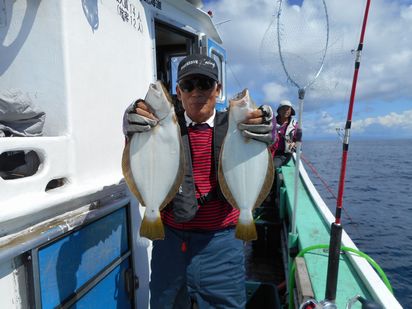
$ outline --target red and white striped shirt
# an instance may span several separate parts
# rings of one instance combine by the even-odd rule
[[[189,125],[188,130],[192,159],[192,168],[196,191],[196,199],[214,190],[218,186],[213,155],[213,132],[214,114],[208,121],[199,128]],[[214,200],[198,206],[198,210],[194,218],[188,222],[180,223],[175,222],[172,209],[168,207],[162,212],[162,219],[165,224],[174,228],[186,230],[205,230],[210,231],[223,229],[236,224],[239,215],[239,211],[231,206],[228,202],[220,200]],[[187,120],[189,118],[185,115]]]

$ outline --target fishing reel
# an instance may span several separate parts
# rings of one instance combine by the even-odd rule
[[[299,309],[337,309],[337,307],[335,303],[325,300],[319,302],[314,299],[309,299],[307,300],[299,306]]]
[[[321,301],[319,302],[314,299],[309,299],[303,303],[299,306],[299,309],[338,309],[337,305],[333,302],[326,300]],[[346,306],[346,309],[351,309],[354,304],[358,301],[362,304],[362,309],[383,309],[383,307],[375,302],[373,301],[368,300],[363,297],[359,295],[354,296],[356,297],[351,298],[348,302]]]

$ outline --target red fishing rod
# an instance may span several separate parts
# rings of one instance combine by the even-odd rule
[[[342,209],[347,159],[348,155],[350,132],[354,102],[355,98],[357,82],[360,65],[361,54],[363,47],[369,9],[371,0],[367,0],[363,20],[359,43],[356,53],[355,63],[350,100],[343,142],[343,148],[341,166],[339,181],[338,192],[335,216],[335,222],[331,224],[331,230],[328,265],[326,289],[325,296],[326,300],[334,302],[336,298],[337,283],[338,275],[339,261],[341,242],[342,229],[341,220],[341,213]]]

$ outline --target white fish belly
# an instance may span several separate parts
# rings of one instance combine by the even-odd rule
[[[130,148],[130,166],[135,184],[143,199],[145,206],[155,210],[160,209],[165,206],[164,202],[166,198],[173,189],[181,167],[181,156],[180,131],[177,124],[172,121],[172,116],[167,116],[171,119],[165,119],[151,131],[137,134],[132,138]]]
[[[228,187],[240,210],[252,210],[261,192],[265,182],[268,168],[268,152],[267,147],[264,143],[243,137],[238,129],[232,129],[226,136],[221,159],[222,169],[223,174]]]

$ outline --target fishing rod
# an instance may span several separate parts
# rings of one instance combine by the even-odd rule
[[[331,231],[329,253],[325,299],[329,301],[334,302],[336,298],[337,283],[342,232],[341,217],[346,169],[347,158],[348,156],[349,143],[353,109],[355,99],[357,82],[360,65],[361,55],[364,43],[364,39],[371,0],[367,0],[363,20],[359,43],[356,51],[355,64],[352,85],[349,106],[343,141],[343,147],[337,199],[335,217],[335,221],[331,225]]]

